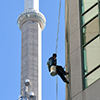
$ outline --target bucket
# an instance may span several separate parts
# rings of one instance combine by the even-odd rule
[[[51,68],[50,72],[51,76],[53,76],[57,75],[56,66],[52,65],[54,66],[51,66]]]

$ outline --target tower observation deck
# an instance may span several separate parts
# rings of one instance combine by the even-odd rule
[[[42,86],[41,88],[42,82],[42,77],[41,59],[41,46],[41,32],[44,28],[46,23],[46,20],[44,16],[40,11],[39,13],[39,0],[24,0],[25,2],[25,11],[23,13],[22,12],[18,18],[17,23],[22,33],[22,37],[21,54],[21,87],[20,91],[21,95],[19,98],[19,100],[41,100],[42,98]]]

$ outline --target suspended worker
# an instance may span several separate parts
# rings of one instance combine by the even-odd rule
[[[68,75],[69,73],[63,70],[65,69],[61,67],[63,66],[61,66],[57,65],[57,59],[56,61],[57,54],[55,53],[51,56],[53,57],[50,57],[47,63],[49,72],[50,72],[51,68],[52,65],[56,66],[56,69],[57,73],[65,83],[69,84],[69,82],[66,78],[65,75]]]

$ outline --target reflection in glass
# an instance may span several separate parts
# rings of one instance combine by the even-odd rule
[[[96,3],[99,1],[100,1],[100,0],[81,0],[82,1],[81,4],[82,2],[81,7],[81,15],[82,21],[81,19],[82,27],[81,25],[82,29],[83,45],[83,56],[84,60],[83,58],[84,70],[83,68],[84,76],[84,88],[85,88],[91,84],[95,81],[100,78],[100,67],[99,69],[100,63],[100,35],[99,37],[100,31],[99,32],[100,27],[99,24],[100,24],[99,20],[100,16],[98,13],[99,13],[100,9],[99,3]]]
[[[85,58],[84,63],[87,63],[85,65],[86,69],[85,67],[87,73],[94,69],[96,67],[100,64],[100,36],[98,37],[93,41],[85,47],[84,46],[84,51],[85,53],[84,54]],[[99,73],[100,73],[100,72],[99,71]]]
[[[92,39],[97,35],[99,34],[99,21],[98,17],[96,18],[87,25],[83,27],[82,31],[83,33],[84,44],[91,40]]]
[[[82,0],[82,4],[84,7],[84,11],[83,9],[82,14],[84,12],[92,6],[97,2],[99,1],[97,0]]]
[[[96,15],[98,14],[98,5],[94,7],[83,16],[82,16],[84,19],[84,23],[82,24],[85,24],[87,22]]]
[[[91,84],[96,81],[96,80],[100,78],[100,68],[98,69],[85,78],[85,84],[86,86],[85,87],[89,86]]]

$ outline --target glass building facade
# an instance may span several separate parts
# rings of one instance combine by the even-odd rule
[[[81,6],[80,4],[81,14],[81,29],[82,49],[83,61],[82,59],[83,63],[83,83],[84,83],[83,87],[84,89],[100,78],[100,0],[81,0]]]

